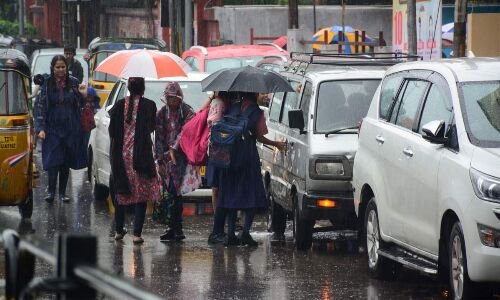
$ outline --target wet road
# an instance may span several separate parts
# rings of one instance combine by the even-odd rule
[[[185,216],[185,231],[187,238],[183,243],[160,243],[159,236],[164,230],[163,225],[155,224],[148,215],[143,234],[145,244],[137,246],[132,244],[131,235],[127,235],[122,243],[113,240],[112,215],[107,204],[93,201],[90,184],[86,180],[86,171],[71,171],[69,194],[72,199],[69,203],[54,202],[50,205],[43,200],[46,179],[43,174],[37,182],[35,193],[34,212],[31,223],[21,223],[16,207],[0,207],[0,230],[11,228],[19,231],[24,235],[34,235],[52,245],[59,232],[91,233],[98,237],[98,264],[120,276],[129,278],[150,291],[169,299],[400,299],[445,299],[447,292],[435,279],[410,271],[403,270],[399,278],[393,281],[380,281],[369,278],[365,256],[358,253],[358,248],[354,240],[335,237],[331,234],[316,235],[313,249],[307,252],[295,251],[289,227],[286,242],[273,242],[265,229],[264,216],[257,217],[252,234],[259,243],[258,248],[209,246],[207,242],[211,220],[211,215]],[[50,273],[49,267],[41,265],[37,270],[37,275]],[[3,254],[0,258],[0,278],[5,278]],[[133,227],[128,223],[129,232]]]

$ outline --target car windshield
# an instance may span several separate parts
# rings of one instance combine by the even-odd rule
[[[198,110],[207,98],[208,96],[207,92],[202,92],[201,82],[197,81],[193,81],[189,82],[178,81],[179,84],[183,92],[184,97],[184,101],[192,107],[196,111]],[[159,99],[163,94],[164,89],[167,83],[166,81],[150,81],[146,82],[145,97],[154,101],[159,109],[161,107],[165,104]]]
[[[345,128],[357,127],[366,114],[373,96],[380,82],[380,79],[369,79],[367,80],[353,80],[331,81],[322,82],[319,87],[317,100],[315,124],[315,131],[318,133],[326,133]]]
[[[500,147],[500,81],[490,81],[486,82],[476,82],[464,83],[460,86],[461,90],[461,98],[466,129],[471,143],[480,147],[496,148]]]
[[[25,88],[22,77],[19,73],[11,71],[0,71],[0,115],[9,115],[24,114],[28,113],[28,109],[27,100],[25,92]]]
[[[93,80],[97,81],[106,82],[115,82],[119,79],[118,78],[112,75],[105,73],[101,72],[93,71]],[[94,69],[106,58],[114,53],[115,52],[101,52],[97,53],[96,61],[94,65]]]
[[[264,57],[258,56],[254,57],[236,57],[230,58],[214,59],[210,59],[206,61],[206,73],[212,73],[218,70],[226,68],[234,68],[246,66],[251,65],[249,66],[254,66]]]
[[[36,58],[32,72],[33,75],[39,74],[43,74],[45,73],[50,74],[50,65],[52,58],[57,54],[54,54],[50,55],[40,55]],[[75,56],[75,58],[81,63],[84,73],[83,83],[84,82],[88,82],[88,65],[83,56],[79,55]]]

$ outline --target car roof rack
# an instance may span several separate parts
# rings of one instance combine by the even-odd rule
[[[282,52],[283,52],[287,51],[285,50],[279,46],[271,42],[260,42],[262,43],[258,43],[255,45],[266,46],[271,46]]]
[[[290,54],[291,61],[297,61],[309,64],[323,64],[328,65],[351,66],[364,66],[393,65],[400,62],[412,59],[418,60],[422,57],[400,52],[382,52],[360,53],[314,53],[292,52]]]

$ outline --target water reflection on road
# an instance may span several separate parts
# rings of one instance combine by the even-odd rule
[[[304,252],[294,250],[292,234],[288,229],[286,242],[271,241],[269,233],[265,232],[264,216],[257,218],[252,234],[259,243],[258,248],[209,246],[207,240],[211,222],[211,215],[190,216],[185,218],[185,232],[188,238],[182,243],[159,243],[159,235],[164,231],[164,226],[153,222],[149,216],[146,222],[144,232],[145,244],[134,246],[129,233],[122,242],[113,240],[113,229],[112,216],[107,203],[94,203],[85,171],[72,171],[70,184],[72,201],[68,203],[55,202],[51,204],[43,202],[45,181],[44,175],[39,179],[35,192],[34,215],[31,222],[21,222],[15,207],[0,207],[0,231],[10,227],[25,235],[31,235],[51,245],[59,232],[91,233],[98,237],[99,264],[120,276],[129,278],[145,288],[166,298],[173,299],[372,299],[444,299],[447,291],[433,278],[424,276],[414,272],[402,271],[400,278],[394,281],[380,281],[369,278],[365,256],[358,253],[358,246],[353,238],[322,233],[315,236],[315,242],[312,250]],[[0,278],[4,278],[3,255],[0,259]],[[49,273],[49,269],[43,269],[41,273]],[[129,231],[133,228],[128,222]]]

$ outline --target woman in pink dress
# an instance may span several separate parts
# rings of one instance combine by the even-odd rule
[[[128,89],[131,95],[117,101],[110,111],[110,121],[109,132],[111,145],[110,150],[111,175],[110,182],[115,208],[115,240],[122,240],[127,231],[124,227],[124,214],[125,206],[134,205],[135,210],[133,242],[137,244],[144,242],[141,235],[145,218],[146,206],[147,201],[158,201],[160,197],[160,185],[157,171],[153,156],[153,146],[151,135],[155,128],[156,105],[153,101],[143,97],[145,88],[144,77],[131,77],[128,81]]]

